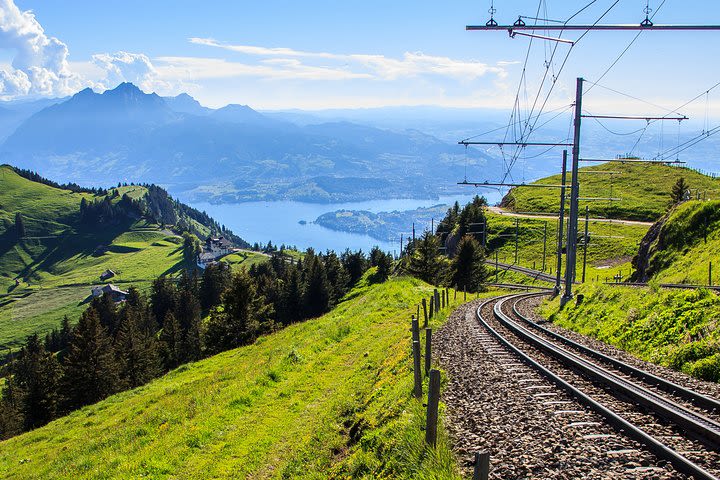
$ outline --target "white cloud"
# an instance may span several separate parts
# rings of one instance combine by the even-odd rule
[[[289,48],[271,48],[255,46],[226,44],[213,39],[192,37],[188,40],[194,44],[217,48],[255,57],[269,57],[261,62],[267,65],[276,65],[280,68],[291,67],[298,70],[302,68],[322,68],[325,72],[332,70],[344,72],[336,78],[341,79],[352,73],[361,78],[373,78],[381,80],[394,80],[404,77],[411,77],[423,75],[436,75],[464,81],[471,80],[490,74],[503,78],[507,75],[503,65],[490,66],[484,63],[470,60],[458,60],[446,57],[427,55],[420,52],[407,52],[400,58],[393,58],[383,55],[361,54],[337,54],[325,52],[311,52],[296,50]],[[318,61],[325,61],[323,65],[317,65]]]
[[[0,48],[12,50],[16,53],[10,66],[0,70],[0,96],[7,98],[24,95],[62,96],[76,91],[81,85],[80,79],[70,71],[68,61],[68,50],[66,45],[55,37],[48,37],[31,11],[21,12],[12,0],[0,0]]]
[[[147,55],[120,51],[113,54],[105,53],[92,55],[92,62],[104,72],[104,77],[97,81],[94,87],[100,90],[112,88],[123,82],[130,82],[147,92],[156,92],[164,94],[176,91],[175,85],[161,78],[157,70]]]
[[[290,80],[294,79],[313,80],[345,80],[367,78],[371,78],[369,74],[357,73],[345,70],[304,65],[292,59],[278,59],[266,60],[258,64],[251,65],[239,62],[231,62],[223,59],[196,57],[159,57],[157,70],[163,78],[175,80],[189,79],[195,80],[229,78],[238,77],[253,77],[276,80]]]

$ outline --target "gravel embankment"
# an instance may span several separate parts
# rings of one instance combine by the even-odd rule
[[[473,302],[456,310],[434,338],[437,357],[450,378],[442,396],[447,407],[448,429],[452,436],[457,453],[470,474],[472,457],[475,452],[486,450],[491,452],[491,478],[500,479],[656,479],[685,478],[646,451],[637,443],[620,435],[604,423],[602,418],[577,403],[530,368],[520,363],[481,328],[474,316],[479,302]]]

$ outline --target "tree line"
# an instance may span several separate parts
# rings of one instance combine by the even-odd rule
[[[166,277],[156,278],[147,294],[131,287],[124,302],[116,304],[106,295],[93,299],[74,326],[66,316],[60,326],[41,339],[37,334],[28,337],[24,345],[3,368],[4,383],[0,400],[0,438],[6,438],[41,426],[80,407],[94,403],[120,391],[137,387],[185,363],[253,342],[260,336],[297,322],[324,314],[340,301],[371,266],[378,267],[370,281],[384,281],[391,274],[392,258],[375,247],[368,257],[361,251],[338,254],[333,252],[317,253],[310,248],[300,260],[291,262],[277,254],[266,262],[234,271],[223,261],[207,267],[201,274],[184,272],[179,280]]]
[[[31,170],[18,168],[13,166],[10,166],[14,171],[16,173],[20,176],[34,182],[44,184],[56,188],[71,191],[77,193],[89,193],[95,195],[108,195],[108,190],[104,188],[93,188],[83,187],[73,182],[65,183],[60,183],[50,180]]]
[[[414,241],[410,241],[401,258],[401,267],[408,273],[431,284],[450,286],[470,292],[475,292],[481,290],[488,276],[488,271],[484,262],[486,257],[485,249],[477,239],[481,236],[482,226],[486,221],[485,209],[488,203],[484,197],[475,196],[473,200],[461,208],[458,202],[449,208],[445,216],[439,223],[435,232],[427,231]]]

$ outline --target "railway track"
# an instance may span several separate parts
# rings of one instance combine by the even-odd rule
[[[510,270],[527,276],[533,279],[548,282],[554,284],[556,280],[556,277],[540,271],[529,268],[507,263],[493,261],[490,259],[486,259],[485,263],[490,267],[494,266],[502,270]]]
[[[716,399],[693,391],[580,344],[538,325],[521,312],[523,303],[546,292],[503,296],[482,303],[476,310],[477,319],[492,339],[575,400],[598,414],[617,431],[641,444],[661,461],[670,462],[677,471],[696,479],[718,480],[720,473],[720,402]]]

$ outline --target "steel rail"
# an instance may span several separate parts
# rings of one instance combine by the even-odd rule
[[[571,352],[546,340],[514,322],[501,310],[506,298],[496,303],[494,313],[498,321],[533,346],[545,352],[567,366],[587,376],[592,380],[597,380],[612,389],[613,393],[618,392],[664,418],[671,421],[693,435],[698,440],[702,441],[716,450],[720,451],[720,425],[713,420],[686,408],[622,377]]]
[[[520,350],[487,323],[482,316],[482,308],[494,301],[499,302],[517,295],[508,295],[487,300],[480,305],[476,312],[477,319],[498,341],[514,353],[523,361],[582,403],[586,405],[606,419],[608,423],[624,435],[632,438],[644,445],[654,454],[661,459],[667,460],[679,471],[688,475],[692,475],[696,480],[720,480],[720,479],[704,469],[657,440],[646,432],[598,402],[545,367]]]
[[[530,294],[524,298],[516,300],[512,306],[513,314],[533,328],[571,347],[597,359],[610,364],[618,370],[654,385],[666,392],[689,401],[699,407],[720,413],[720,400],[704,395],[646,371],[595,350],[548,329],[531,320],[519,312],[517,308],[518,303],[530,297]]]

